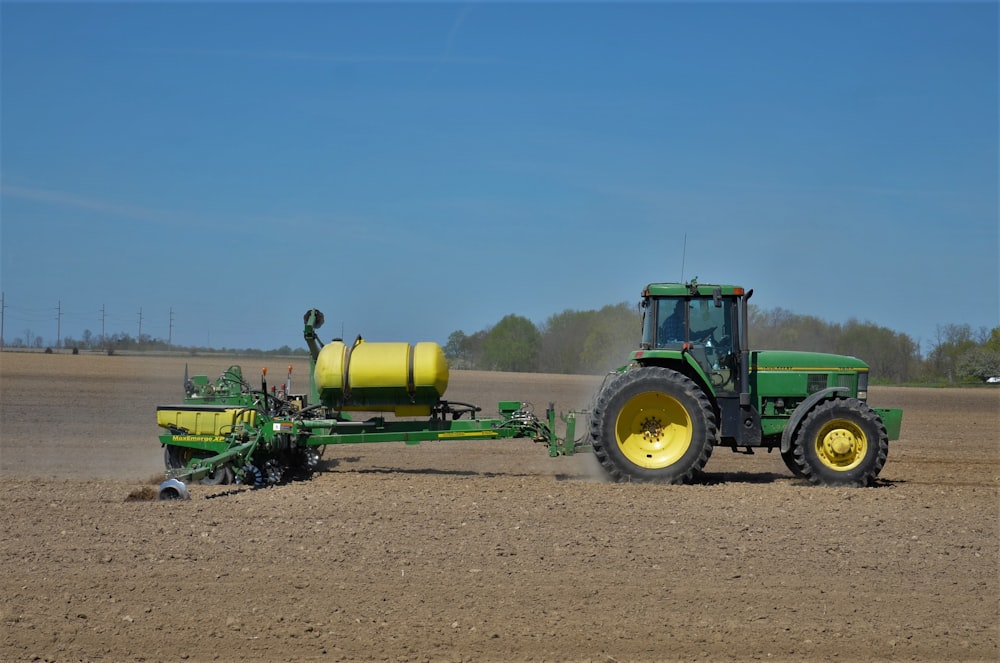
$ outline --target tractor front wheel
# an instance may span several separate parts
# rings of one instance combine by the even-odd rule
[[[886,462],[888,451],[888,434],[880,417],[863,402],[853,398],[828,400],[816,406],[804,419],[795,436],[793,449],[795,465],[801,470],[803,476],[814,484],[829,486],[872,486]]]
[[[657,482],[679,484],[688,482],[703,468],[711,454],[717,434],[716,419],[709,400],[699,386],[681,373],[662,367],[643,367],[629,371],[610,382],[597,396],[591,421],[592,444],[597,459],[615,481]]]

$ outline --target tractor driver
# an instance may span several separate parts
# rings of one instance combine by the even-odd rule
[[[687,304],[686,300],[678,299],[675,305],[673,313],[664,319],[661,324],[659,330],[658,345],[661,347],[667,344],[685,342],[686,334],[685,309]],[[715,327],[699,332],[692,330],[691,335],[692,340],[697,339],[702,342],[710,338]]]
[[[685,338],[685,311],[686,303],[684,299],[679,299],[676,303],[673,313],[664,319],[660,325],[658,342],[660,346],[670,343],[684,342]]]

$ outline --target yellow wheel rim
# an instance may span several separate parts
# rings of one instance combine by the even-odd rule
[[[655,469],[667,467],[677,462],[690,447],[693,435],[692,420],[686,408],[676,399],[658,392],[646,392],[631,398],[620,411],[616,423],[616,437],[619,448],[629,461],[640,467]]]
[[[818,458],[825,466],[838,471],[846,471],[857,467],[865,457],[868,449],[868,438],[864,431],[856,424],[848,420],[836,419],[824,425],[816,437],[816,450]]]

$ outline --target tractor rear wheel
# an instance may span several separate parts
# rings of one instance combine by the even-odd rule
[[[804,419],[796,434],[793,447],[795,464],[799,467],[804,477],[814,484],[829,486],[872,486],[886,462],[888,451],[888,435],[881,418],[863,402],[853,398],[828,400],[817,405]]]
[[[188,466],[193,459],[207,458],[215,455],[209,452],[199,451],[190,448],[173,445],[165,445],[164,450],[165,467],[168,471],[174,469],[182,469]],[[204,485],[226,485],[232,483],[234,478],[233,470],[228,466],[223,466],[205,475],[199,482]]]
[[[641,367],[627,372],[607,384],[597,397],[591,419],[592,444],[597,459],[614,480],[679,484],[689,482],[703,468],[711,454],[717,435],[716,417],[705,393],[691,380],[682,374],[663,367]]]

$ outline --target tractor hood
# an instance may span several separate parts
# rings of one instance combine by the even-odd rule
[[[867,364],[859,359],[849,356],[815,352],[793,351],[756,351],[751,353],[751,371],[800,371],[817,372],[842,370],[861,372],[866,372],[870,369]]]

